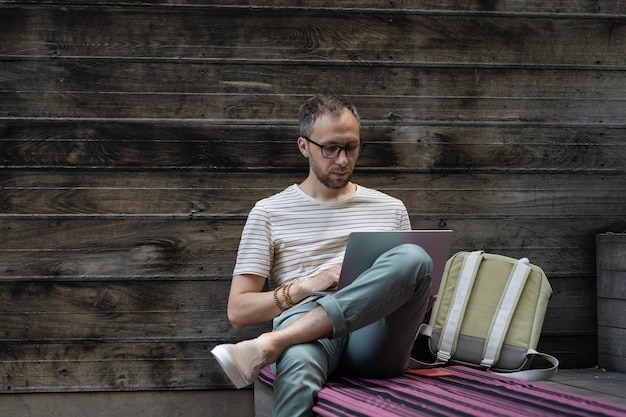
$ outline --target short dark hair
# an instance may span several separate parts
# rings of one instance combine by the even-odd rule
[[[344,109],[348,109],[354,116],[360,126],[360,118],[355,106],[345,97],[333,94],[316,94],[308,99],[300,106],[299,115],[299,135],[305,137],[309,137],[312,131],[314,124],[318,117],[324,114],[329,114],[335,116],[339,116],[343,113]]]

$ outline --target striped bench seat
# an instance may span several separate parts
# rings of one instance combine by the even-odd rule
[[[365,416],[380,417],[403,416],[409,417],[428,416],[504,416],[517,417],[540,416],[626,416],[626,407],[554,389],[540,384],[521,381],[462,366],[451,366],[428,371],[409,371],[403,376],[386,379],[373,379],[340,377],[329,380],[320,392],[313,410],[320,417],[346,417]],[[273,375],[269,368],[264,368],[254,387],[256,417],[271,416],[271,406]]]

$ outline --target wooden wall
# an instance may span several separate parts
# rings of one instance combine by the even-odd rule
[[[214,344],[251,337],[265,326],[237,332],[229,328],[224,309],[242,223],[255,201],[304,178],[307,166],[296,150],[298,104],[315,91],[332,91],[349,96],[361,110],[366,151],[355,179],[364,185],[381,189],[406,201],[414,228],[453,228],[456,232],[453,250],[482,249],[512,256],[526,256],[544,268],[554,288],[540,348],[558,356],[566,368],[596,365],[595,233],[626,228],[626,6],[609,0],[515,1],[352,1],[338,7],[334,1],[110,1],[6,1],[0,2],[0,392],[93,391],[226,388],[230,386],[209,353]]]

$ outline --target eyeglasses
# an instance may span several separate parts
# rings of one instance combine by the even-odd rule
[[[338,158],[342,150],[344,151],[347,158],[356,158],[360,155],[363,150],[364,146],[363,144],[345,146],[333,145],[322,145],[314,141],[307,137],[303,136],[304,139],[311,143],[320,147],[322,156],[327,159],[333,159]]]

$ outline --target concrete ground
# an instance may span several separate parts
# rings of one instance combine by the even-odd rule
[[[174,391],[118,392],[94,393],[44,393],[22,394],[0,394],[0,417],[214,417],[239,417],[254,416],[253,389],[245,390]]]
[[[557,375],[549,380],[540,382],[541,384],[565,391],[587,396],[595,399],[620,404],[626,406],[626,373],[613,372],[595,368],[591,369],[569,369],[559,370]]]

